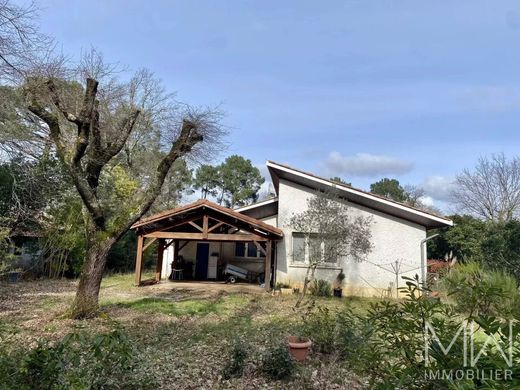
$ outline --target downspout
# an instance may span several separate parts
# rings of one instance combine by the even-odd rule
[[[423,287],[423,288],[427,288],[427,251],[426,242],[431,239],[436,237],[440,235],[438,233],[433,235],[429,236],[422,240],[421,241],[420,246],[421,244],[421,280]]]

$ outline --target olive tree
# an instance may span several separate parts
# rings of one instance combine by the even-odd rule
[[[301,303],[307,292],[310,283],[314,280],[316,270],[319,266],[329,263],[335,263],[350,259],[357,261],[363,261],[366,255],[372,251],[371,230],[372,218],[352,214],[346,202],[331,192],[318,192],[307,200],[307,206],[305,210],[292,216],[289,225],[294,232],[301,234],[305,244],[293,250],[293,258],[298,258],[308,264],[302,291],[296,304],[297,308]]]

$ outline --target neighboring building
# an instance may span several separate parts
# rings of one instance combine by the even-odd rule
[[[353,215],[372,216],[371,224],[373,249],[362,263],[348,258],[342,258],[333,263],[325,263],[316,270],[316,278],[333,282],[341,269],[346,276],[344,288],[348,294],[367,296],[379,296],[396,288],[396,268],[399,268],[399,277],[421,275],[421,240],[425,239],[427,230],[452,225],[452,221],[373,194],[321,178],[287,166],[268,161],[267,165],[278,197],[233,210],[204,201],[162,213],[142,220],[134,226],[142,238],[151,237],[177,241],[177,245],[170,245],[165,251],[165,258],[161,266],[162,278],[171,275],[171,262],[180,255],[184,263],[190,263],[191,275],[182,276],[203,279],[208,277],[207,269],[217,261],[217,279],[226,264],[232,264],[266,277],[271,283],[282,282],[295,286],[302,285],[307,266],[305,260],[293,256],[293,248],[302,245],[302,236],[290,228],[291,216],[306,210],[308,200],[318,190],[332,191],[348,206]],[[167,218],[176,218],[175,231],[167,230],[166,223],[159,223]],[[241,239],[246,239],[250,233],[255,241],[235,241],[233,234],[242,233]],[[196,240],[207,236],[208,229],[223,235],[210,234],[211,239]],[[270,262],[266,257],[266,245],[272,247]],[[205,224],[196,222],[196,218],[206,219]],[[208,213],[213,225],[208,227]],[[233,219],[238,227],[233,230]]]

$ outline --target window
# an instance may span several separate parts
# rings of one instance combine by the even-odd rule
[[[292,258],[294,263],[308,263],[313,258],[321,258],[322,262],[332,265],[337,263],[338,259],[333,248],[327,248],[327,242],[320,238],[317,234],[308,236],[302,233],[296,232],[292,234]]]
[[[246,244],[243,242],[237,242],[235,245],[235,257],[245,257],[246,249]]]
[[[256,245],[252,242],[248,242],[247,245],[247,257],[258,257],[257,254],[258,251]]]
[[[324,242],[324,259],[323,259],[325,263],[336,264],[338,261],[337,254],[337,250],[334,248],[330,248],[331,243],[329,242]]]
[[[292,253],[293,261],[296,262],[305,262],[306,258],[305,247],[305,238],[303,234],[299,233],[293,233],[292,238]]]
[[[250,258],[265,258],[265,254],[259,250],[254,242],[235,242],[235,257]]]

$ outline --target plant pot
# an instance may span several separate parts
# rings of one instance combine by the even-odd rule
[[[335,288],[334,287],[333,292],[334,297],[336,297],[341,298],[342,296],[342,288]]]
[[[309,339],[296,336],[289,336],[287,340],[289,345],[291,355],[295,360],[299,362],[303,362],[306,358],[308,354],[310,348],[313,342]]]
[[[291,288],[281,288],[281,294],[284,295],[288,295],[293,294],[293,289]]]

